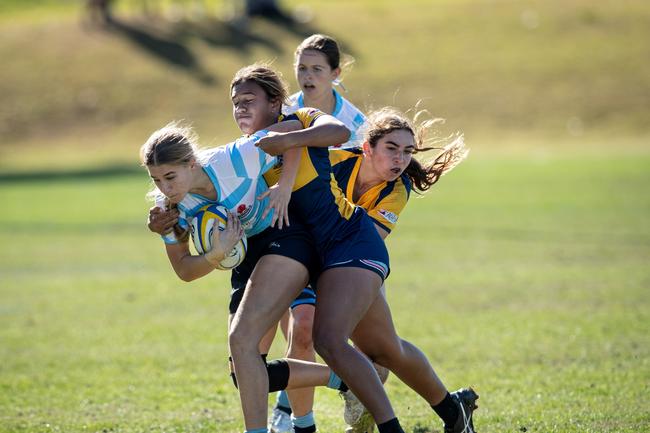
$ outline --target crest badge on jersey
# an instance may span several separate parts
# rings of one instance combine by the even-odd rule
[[[398,215],[392,212],[388,211],[384,209],[380,209],[379,208],[378,213],[389,222],[392,224],[396,223],[398,219]]]

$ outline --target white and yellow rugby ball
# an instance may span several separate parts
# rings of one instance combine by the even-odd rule
[[[211,204],[203,207],[196,213],[191,223],[191,233],[194,245],[197,253],[202,254],[210,251],[212,247],[211,239],[215,225],[220,230],[224,230],[227,222],[227,209],[222,205]],[[247,240],[245,234],[232,250],[219,264],[217,268],[225,270],[233,269],[243,262],[247,249]]]

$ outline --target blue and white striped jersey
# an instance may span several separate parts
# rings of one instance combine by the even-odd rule
[[[246,235],[250,237],[261,232],[270,226],[272,211],[262,220],[262,214],[268,203],[268,197],[263,200],[257,200],[257,196],[269,189],[262,175],[277,163],[277,158],[267,154],[254,145],[262,137],[267,135],[267,131],[259,131],[252,135],[243,137],[227,145],[202,151],[199,156],[203,170],[211,180],[217,193],[217,200],[212,200],[198,194],[189,192],[178,204],[179,215],[179,225],[184,228],[188,228],[196,212],[202,207],[208,204],[219,204],[224,206],[231,212],[239,217]],[[177,243],[175,241],[168,236],[164,238],[166,243]]]
[[[363,126],[366,120],[365,115],[349,101],[343,97],[334,89],[332,89],[336,101],[333,113],[331,115],[339,120],[350,130],[351,134],[349,141],[338,146],[334,146],[331,148],[348,148],[360,146],[363,141]],[[287,115],[292,114],[300,108],[304,108],[304,98],[302,90],[290,96],[291,105],[283,106],[283,114]]]

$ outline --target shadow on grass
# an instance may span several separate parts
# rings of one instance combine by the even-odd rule
[[[114,16],[100,28],[125,38],[135,46],[163,62],[185,71],[204,85],[214,85],[218,81],[202,64],[199,57],[189,48],[192,38],[200,39],[211,47],[228,48],[246,57],[257,45],[274,54],[280,54],[283,50],[278,32],[259,31],[262,21],[269,23],[280,31],[304,38],[320,31],[311,24],[300,22],[287,15],[278,16],[258,16],[248,19],[225,21],[208,15],[198,20],[190,20],[170,21],[159,16],[128,19]]]
[[[37,182],[50,181],[75,181],[102,178],[126,176],[146,176],[142,167],[136,165],[118,164],[98,167],[66,170],[42,170],[26,171],[0,172],[0,184]]]
[[[157,28],[145,23],[140,23],[134,24],[121,20],[113,19],[108,29],[127,38],[131,42],[155,57],[183,70],[187,71],[190,75],[205,85],[212,85],[216,83],[216,79],[204,69],[199,60],[186,45],[183,39],[176,35]]]

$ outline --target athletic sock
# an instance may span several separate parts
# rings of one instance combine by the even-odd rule
[[[394,418],[384,423],[377,425],[379,433],[405,433],[400,424],[397,418]]]
[[[430,405],[436,413],[443,421],[446,426],[454,425],[457,419],[458,415],[458,409],[451,395],[448,392],[441,402],[436,405]]]
[[[266,428],[259,428],[261,429],[247,430],[243,433],[268,433],[268,429]]]
[[[313,411],[301,417],[297,417],[292,416],[292,421],[294,428],[294,433],[316,433],[316,428],[314,418]]]
[[[342,382],[341,378],[336,375],[333,371],[331,371],[328,383],[326,386],[331,389],[334,389],[342,392],[346,392],[349,388],[347,386],[344,382]]]
[[[286,391],[282,390],[277,393],[276,408],[290,415],[291,415],[292,411],[289,399],[288,398]]]

